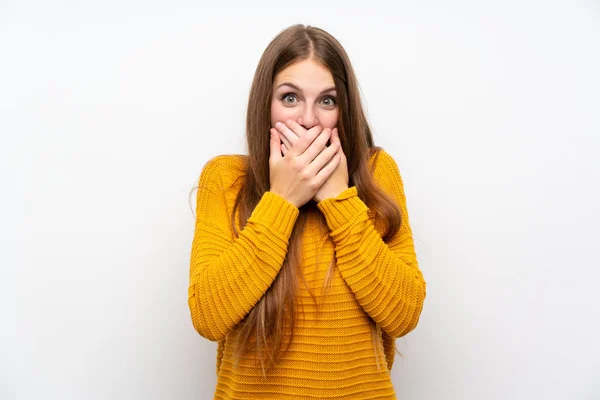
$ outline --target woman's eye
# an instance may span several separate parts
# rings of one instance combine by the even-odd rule
[[[285,94],[281,97],[281,101],[282,100],[287,103],[291,103],[287,101],[286,102],[286,97],[287,99],[290,95],[291,96],[295,97],[295,95],[291,93],[287,93]]]
[[[336,102],[335,98],[331,97],[327,97],[323,100],[329,100],[332,102],[328,104],[325,105],[330,105],[332,106],[336,104]]]
[[[324,101],[326,106],[333,106],[337,104],[336,100],[334,97],[328,96],[326,97],[325,97],[323,101]],[[291,98],[296,98],[295,94],[291,93],[286,93],[281,96],[281,99],[284,103],[293,104],[294,102],[287,101],[286,99]]]

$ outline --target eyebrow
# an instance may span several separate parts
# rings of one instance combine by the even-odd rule
[[[303,93],[303,90],[298,87],[292,83],[288,82],[284,82],[277,86],[277,89],[281,88],[280,87],[285,85],[293,88],[298,91]],[[322,91],[321,94],[333,91],[337,90],[336,89],[335,87],[331,87]]]

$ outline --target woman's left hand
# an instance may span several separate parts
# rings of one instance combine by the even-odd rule
[[[313,198],[314,201],[318,203],[326,198],[335,197],[348,188],[348,179],[347,160],[340,144],[337,154],[341,156],[338,166],[330,176],[320,188]],[[289,120],[284,123],[289,129],[278,129],[283,142],[281,147],[284,157],[300,136],[298,133],[305,134],[307,130],[294,121]],[[330,142],[334,144],[334,141],[340,142],[337,127],[332,130]]]

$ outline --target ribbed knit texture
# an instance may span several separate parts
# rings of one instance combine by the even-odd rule
[[[218,342],[216,361],[217,383],[213,399],[397,399],[390,374],[394,359],[395,339],[413,330],[418,322],[426,294],[426,284],[417,262],[402,181],[397,165],[389,154],[381,150],[373,172],[376,183],[396,200],[402,212],[402,227],[387,244],[382,239],[385,226],[357,195],[357,188],[353,185],[336,197],[323,200],[309,213],[306,227],[302,235],[303,272],[320,305],[319,314],[307,289],[300,283],[299,306],[293,341],[282,361],[263,378],[260,365],[247,355],[234,370],[232,355],[237,324],[248,314],[270,287],[280,270],[288,249],[289,239],[300,210],[280,196],[268,191],[263,194],[238,238],[234,238],[230,225],[230,214],[245,171],[245,155],[220,155],[208,160],[201,173],[197,195],[196,224],[191,253],[188,301],[194,328],[204,338]],[[329,264],[334,254],[337,260],[330,292],[324,295],[321,290]],[[373,348],[369,317],[381,327],[382,334],[379,349]],[[381,370],[376,368],[375,350],[384,360]],[[328,227],[319,226],[318,211],[324,215]],[[317,263],[317,251],[323,252]]]

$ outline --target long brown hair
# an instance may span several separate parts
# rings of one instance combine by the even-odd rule
[[[384,221],[386,229],[382,238],[386,243],[401,226],[401,213],[399,205],[373,182],[373,170],[369,168],[369,160],[382,148],[374,146],[372,135],[362,107],[357,80],[345,50],[335,38],[322,29],[308,25],[298,24],[284,29],[270,42],[259,60],[249,95],[246,122],[246,134],[248,155],[246,159],[246,171],[231,214],[231,226],[235,236],[240,236],[234,220],[238,210],[238,224],[242,230],[247,220],[264,193],[270,189],[269,158],[270,153],[269,134],[273,81],[277,73],[295,62],[311,59],[327,67],[333,76],[340,110],[337,127],[342,147],[348,162],[349,186],[356,186],[358,195],[375,214]],[[292,330],[284,354],[288,350],[294,331],[296,312],[295,300],[300,279],[308,287],[301,268],[301,234],[306,224],[308,212],[317,205],[312,200],[301,207],[289,241],[287,254],[280,271],[270,288],[236,328],[238,332],[234,355],[236,366],[252,341],[255,345],[265,377],[265,358],[270,359],[267,368],[271,368],[282,356],[281,347],[288,327]],[[378,370],[382,364],[381,353],[382,330],[374,321],[369,319]],[[329,265],[323,287],[324,294],[330,286],[335,264],[334,256]],[[327,228],[326,222],[321,213],[315,213],[321,217],[320,226]],[[316,297],[309,287],[309,292],[317,304]]]

